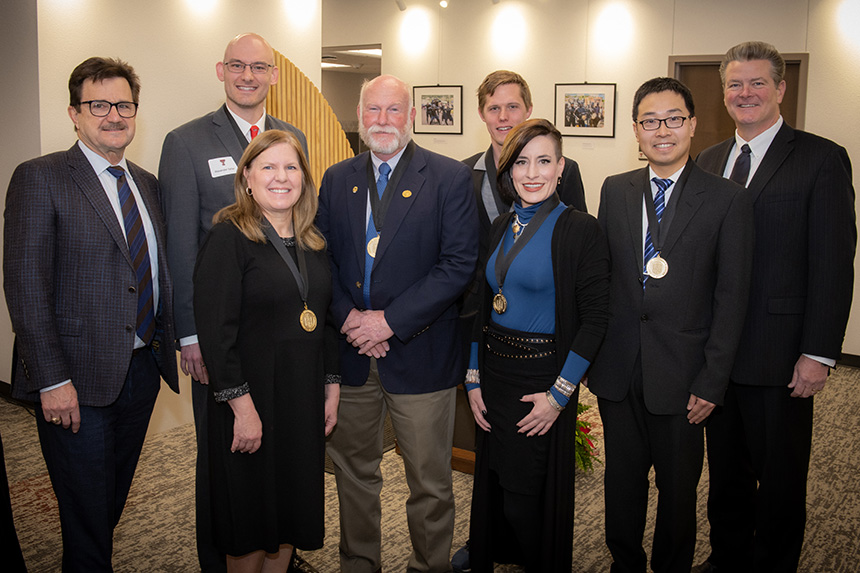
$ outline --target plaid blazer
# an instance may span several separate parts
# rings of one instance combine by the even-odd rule
[[[38,400],[39,390],[71,378],[82,406],[105,406],[115,401],[125,381],[134,345],[137,308],[136,279],[124,232],[94,170],[76,143],[67,151],[50,154],[20,164],[14,172],[7,190],[4,237],[4,289],[16,339],[17,357],[13,373],[12,394],[19,399]],[[163,378],[178,393],[172,302],[173,294],[164,248],[165,228],[160,208],[157,179],[151,174],[128,161],[129,170],[139,190],[154,227],[157,243],[160,295],[156,318],[157,328],[153,350]]]

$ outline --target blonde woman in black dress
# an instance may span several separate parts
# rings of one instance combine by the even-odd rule
[[[198,256],[194,277],[194,305],[200,345],[210,378],[209,425],[210,480],[212,492],[213,535],[218,548],[226,554],[229,572],[286,572],[293,548],[316,549],[323,544],[323,485],[324,439],[336,423],[340,390],[337,366],[336,333],[325,320],[331,296],[331,275],[323,238],[313,225],[318,200],[301,147],[292,134],[275,130],[260,134],[249,144],[238,166],[235,185],[236,203],[216,213],[211,231]]]

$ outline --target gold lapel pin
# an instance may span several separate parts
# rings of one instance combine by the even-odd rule
[[[405,198],[408,198],[412,196],[412,192],[410,190],[406,190],[402,192],[402,196]]]
[[[357,185],[356,187],[355,185],[352,190],[352,191],[354,194],[357,193],[358,189]]]

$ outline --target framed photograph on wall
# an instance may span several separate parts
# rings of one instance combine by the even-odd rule
[[[413,86],[413,94],[416,116],[413,127],[416,134],[462,134],[462,85],[454,86]]]
[[[596,84],[582,83],[580,84],[555,84],[555,127],[565,136],[594,137],[608,137],[613,138],[615,134],[615,106],[616,84]]]

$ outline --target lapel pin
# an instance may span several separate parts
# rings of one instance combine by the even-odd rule
[[[355,185],[352,190],[352,191],[354,194],[357,193],[358,189],[357,185],[356,187]]]
[[[412,192],[410,190],[406,190],[402,192],[402,196],[405,198],[408,198],[412,196]]]

